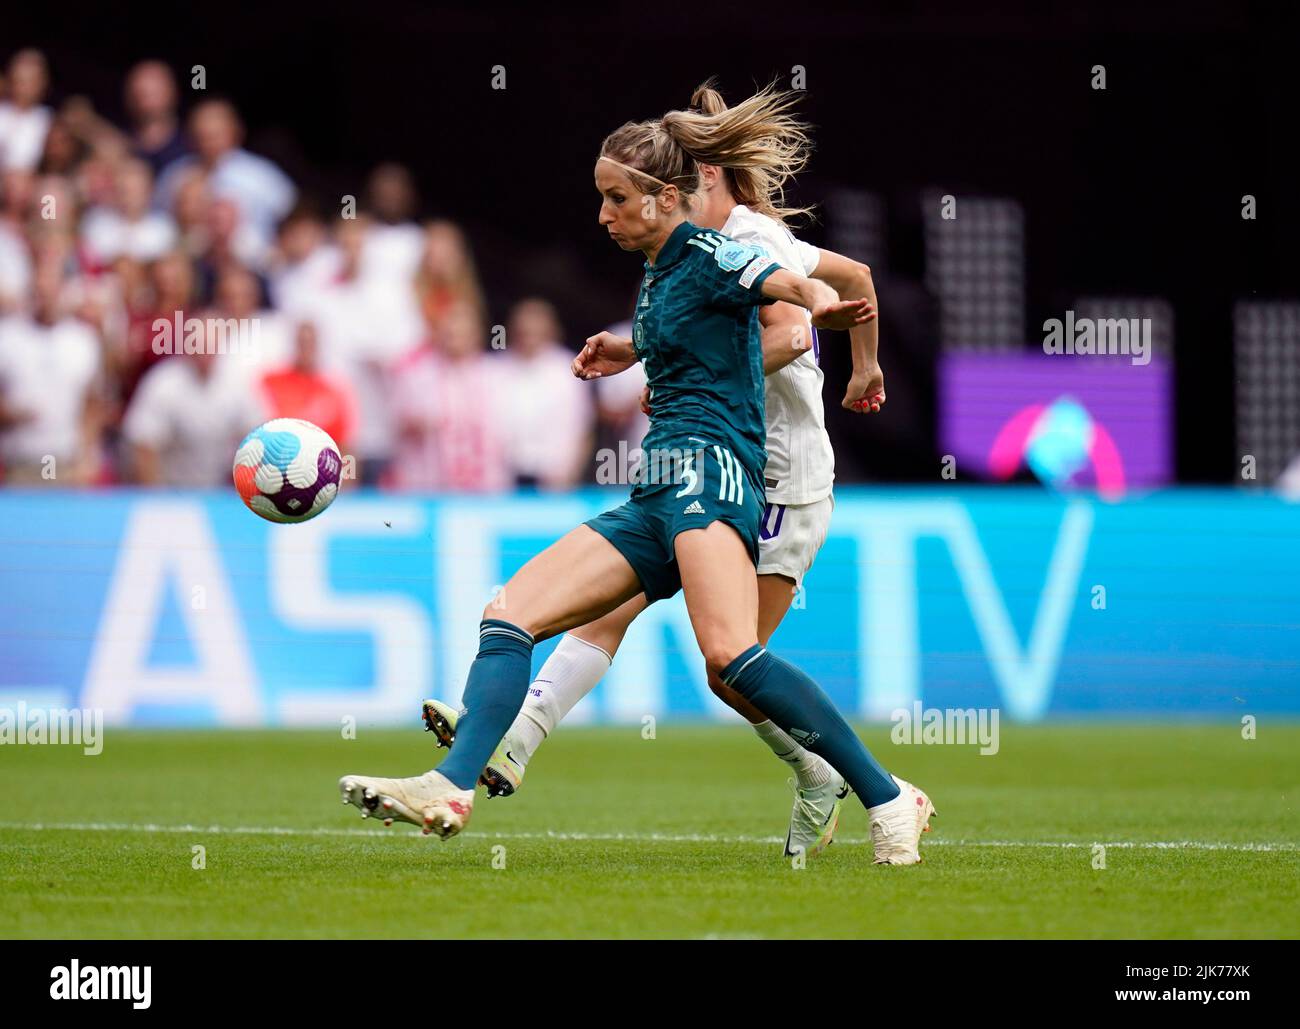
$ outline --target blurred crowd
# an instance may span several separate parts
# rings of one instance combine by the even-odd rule
[[[397,163],[375,166],[356,196],[313,203],[275,162],[243,148],[243,121],[233,104],[197,91],[183,112],[176,78],[167,64],[147,60],[129,69],[123,81],[124,124],[113,124],[84,97],[70,96],[53,108],[47,60],[36,50],[22,50],[4,67],[0,95],[0,471],[6,484],[65,486],[123,483],[193,487],[224,486],[239,439],[272,417],[305,417],[333,435],[361,483],[392,489],[489,492],[528,486],[562,490],[591,480],[595,444],[637,446],[644,431],[639,371],[584,385],[568,371],[573,355],[553,306],[541,297],[521,297],[494,325],[481,288],[470,243],[456,223],[418,220],[420,201],[410,172]]]

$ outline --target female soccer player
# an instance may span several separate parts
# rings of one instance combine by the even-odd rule
[[[780,301],[760,309],[766,394],[766,500],[760,531],[758,573],[758,641],[765,646],[781,622],[825,538],[831,513],[834,455],[824,427],[821,368],[805,310]],[[866,298],[875,305],[870,273],[864,265],[797,240],[784,225],[784,219],[805,212],[784,207],[783,183],[806,163],[807,141],[793,122],[787,150],[772,167],[723,168],[701,164],[699,190],[689,199],[693,223],[722,233],[776,259],[783,266],[828,283],[844,299]],[[552,729],[605,676],[630,624],[649,603],[643,593],[594,623],[569,631],[541,668],[519,714],[481,773],[489,796],[510,796],[520,784],[528,761]],[[795,798],[785,842],[785,854],[819,854],[832,840],[847,787],[845,781],[826,761],[803,747],[714,675],[709,687],[753,726],[760,739],[794,771]],[[855,370],[841,406],[855,411],[878,411],[884,401],[883,380],[877,358],[877,321],[873,319],[850,330]],[[456,708],[432,699],[423,703],[423,717],[442,745],[452,745],[458,718]],[[692,95],[690,110],[706,117],[727,110],[721,95],[707,82]],[[579,375],[589,351],[604,342],[600,337],[574,364]],[[696,153],[699,141],[687,137],[682,146]],[[693,136],[702,129],[686,122]]]
[[[626,504],[586,522],[531,560],[512,578],[481,621],[479,653],[470,670],[454,751],[438,770],[401,780],[346,776],[340,782],[345,804],[417,824],[446,838],[461,830],[472,812],[473,788],[485,763],[521,708],[528,684],[534,642],[597,619],[643,592],[651,603],[681,589],[708,671],[838,769],[869,810],[880,863],[916,863],[916,843],[933,807],[922,792],[884,772],[814,681],[757,642],[758,588],[754,573],[762,508],[764,451],[762,358],[755,307],[772,298],[811,310],[814,327],[849,329],[871,318],[867,300],[840,300],[828,286],[782,268],[773,258],[688,222],[685,198],[699,190],[699,165],[733,166],[779,164],[788,153],[790,96],[766,90],[731,109],[686,125],[686,112],[671,112],[659,121],[627,124],[605,139],[594,173],[602,201],[599,219],[623,250],[642,250],[647,259],[630,348],[616,337],[598,338],[580,360],[586,375],[618,372],[640,358],[654,393],[655,417],[643,445],[647,472]],[[674,474],[655,475],[667,459]]]

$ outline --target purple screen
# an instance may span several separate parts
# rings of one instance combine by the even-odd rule
[[[1149,365],[1135,365],[1129,356],[961,353],[942,356],[939,371],[939,434],[944,453],[954,455],[960,469],[998,481],[1028,466],[1039,478],[1062,485],[1117,489],[1162,485],[1173,478],[1171,438],[1171,365],[1166,359],[1152,354]]]

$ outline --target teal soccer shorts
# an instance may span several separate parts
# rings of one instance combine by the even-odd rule
[[[728,448],[718,444],[698,442],[693,450],[668,453],[646,451],[643,457],[642,482],[636,486],[629,501],[584,523],[609,540],[632,565],[650,602],[671,597],[682,588],[674,547],[675,536],[686,530],[704,528],[719,519],[734,527],[745,543],[756,566],[758,559],[758,538],[764,503],[763,480],[743,467]]]

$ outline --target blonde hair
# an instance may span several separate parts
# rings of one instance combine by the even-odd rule
[[[807,125],[790,112],[798,97],[794,92],[778,90],[773,83],[730,109],[710,81],[699,87],[692,96],[691,109],[670,111],[657,120],[625,124],[605,138],[600,153],[626,167],[641,192],[655,194],[671,183],[689,200],[700,186],[699,164],[722,167],[737,201],[781,221],[808,213],[810,209],[785,206],[784,184],[806,166],[811,146]]]
[[[454,303],[464,301],[474,308],[476,316],[486,322],[486,306],[470,245],[463,230],[451,221],[441,219],[427,222],[424,228],[424,242],[419,265],[414,278],[415,292],[426,320],[431,323],[438,323]],[[430,267],[431,245],[439,236],[445,241],[451,259],[447,266]]]

